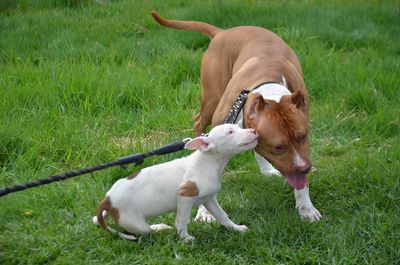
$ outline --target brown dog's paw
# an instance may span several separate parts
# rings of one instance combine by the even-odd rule
[[[320,212],[312,205],[303,205],[298,207],[298,211],[300,215],[303,219],[307,219],[312,222],[321,220],[322,216]]]

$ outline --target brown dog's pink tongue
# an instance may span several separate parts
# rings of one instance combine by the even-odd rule
[[[307,182],[307,176],[305,175],[301,176],[293,177],[286,177],[287,181],[289,184],[289,185],[298,190],[300,190],[304,188],[306,186]]]

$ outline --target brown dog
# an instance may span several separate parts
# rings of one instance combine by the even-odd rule
[[[203,57],[201,67],[202,95],[200,113],[194,117],[194,130],[198,135],[205,131],[208,124],[214,126],[223,123],[231,108],[240,92],[245,89],[253,89],[244,106],[239,123],[242,127],[255,128],[259,136],[259,141],[255,151],[256,159],[263,174],[267,175],[282,174],[291,186],[295,188],[296,207],[302,217],[306,217],[312,221],[319,220],[321,215],[311,202],[307,185],[307,173],[311,170],[310,149],[308,138],[309,126],[309,99],[302,75],[301,66],[296,56],[286,43],[274,33],[263,28],[252,26],[242,26],[224,30],[203,22],[170,20],[162,18],[156,13],[152,11],[152,16],[160,24],[168,27],[199,32],[208,35],[211,39],[209,46]],[[210,216],[200,207],[196,220],[210,220]]]

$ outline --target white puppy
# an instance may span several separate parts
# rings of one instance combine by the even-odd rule
[[[152,230],[158,230],[170,227],[162,224],[151,226],[145,221],[149,218],[173,211],[177,212],[175,225],[181,238],[186,241],[190,241],[194,239],[187,231],[191,208],[203,204],[219,223],[228,228],[245,233],[249,229],[244,225],[238,225],[232,222],[217,201],[216,196],[220,189],[224,170],[231,156],[255,147],[257,143],[257,132],[253,129],[241,129],[238,125],[224,124],[213,128],[208,135],[197,137],[186,143],[185,148],[191,150],[197,150],[189,156],[146,168],[133,175],[117,181],[108,192],[98,207],[97,214],[93,219],[94,223],[113,233],[117,233],[123,238],[133,240],[137,237],[118,232],[105,224],[104,218],[109,214],[115,222],[128,232],[137,235],[147,234]]]

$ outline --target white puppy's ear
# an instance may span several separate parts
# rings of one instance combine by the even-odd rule
[[[186,143],[184,147],[185,149],[192,150],[207,151],[213,148],[213,146],[214,146],[209,137],[205,137],[201,136],[193,139]]]

